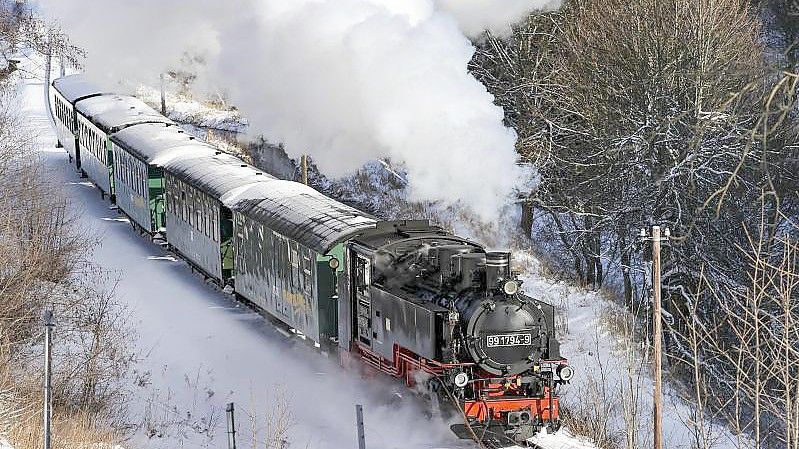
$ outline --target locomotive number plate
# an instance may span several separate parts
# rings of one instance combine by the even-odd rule
[[[487,336],[487,347],[496,347],[517,346],[530,345],[532,342],[532,334],[526,333],[528,334],[505,334],[491,335]]]

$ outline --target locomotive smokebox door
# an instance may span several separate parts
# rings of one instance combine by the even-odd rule
[[[547,342],[542,340],[542,335],[546,335],[545,322],[540,310],[525,303],[506,302],[496,303],[487,299],[469,320],[467,332],[472,337],[468,339],[468,349],[473,358],[488,372],[499,375],[516,375],[531,369],[536,361],[542,357]]]

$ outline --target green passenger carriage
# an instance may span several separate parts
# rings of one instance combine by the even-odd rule
[[[167,201],[166,214],[167,239],[170,246],[185,257],[193,266],[224,285],[232,283],[234,272],[234,258],[232,212],[223,201],[223,197],[251,185],[272,177],[231,155],[217,151],[213,155],[191,156],[176,158],[164,164],[166,197]]]
[[[342,242],[376,225],[375,219],[355,209],[338,202],[305,185],[285,180],[272,180],[250,187],[235,199],[228,199],[234,214],[236,261],[235,291],[320,345],[332,344],[338,340],[338,305],[337,284],[338,276],[344,268]]]
[[[159,234],[163,237],[166,230],[166,209],[163,165],[176,157],[207,155],[214,155],[218,150],[196,139],[174,124],[164,123],[147,123],[128,127],[112,135],[111,144],[114,157],[114,184],[117,205],[131,220],[134,227],[152,236]]]
[[[139,100],[132,97],[121,95],[101,95],[84,99],[76,102],[78,150],[81,156],[81,169],[100,190],[103,196],[109,195],[114,202],[113,154],[110,144],[110,136],[115,133],[129,126],[146,123],[174,123]]]
[[[50,87],[50,99],[52,107],[52,113],[59,144],[67,150],[71,161],[79,172],[81,169],[81,157],[77,137],[78,124],[75,109],[76,102],[89,98],[102,95],[102,91],[84,78],[81,74],[63,77],[55,80]]]

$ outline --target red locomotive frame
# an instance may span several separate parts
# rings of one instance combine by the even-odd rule
[[[501,421],[507,412],[529,412],[531,417],[542,423],[558,421],[560,416],[560,403],[552,385],[545,387],[542,397],[528,397],[518,389],[521,383],[521,376],[510,376],[498,381],[487,373],[482,373],[485,377],[473,379],[475,400],[458,400],[458,408],[465,421],[486,425],[494,421]],[[367,347],[355,341],[353,351],[366,365],[391,376],[404,379],[406,386],[411,387],[417,383],[416,373],[425,373],[436,377],[444,375],[447,370],[466,367],[476,367],[474,363],[449,364],[423,358],[398,345],[394,345],[394,360],[390,361],[373,352]],[[553,365],[566,365],[566,359],[548,362]]]

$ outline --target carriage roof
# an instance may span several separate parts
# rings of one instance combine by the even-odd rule
[[[326,254],[338,243],[375,227],[378,222],[375,218],[356,209],[332,199],[308,186],[292,181],[272,179],[229,194],[222,200],[231,208],[295,241],[321,254]]]
[[[52,82],[52,86],[69,102],[72,104],[82,99],[103,94],[103,91],[97,86],[87,80],[83,74],[75,74],[56,79]]]
[[[215,148],[197,139],[175,124],[169,123],[144,123],[122,129],[111,136],[111,140],[117,145],[150,165],[156,160],[163,162],[163,156],[167,153],[174,153],[173,149],[183,146],[187,155],[193,154],[188,148],[193,147],[197,150],[197,155],[209,155],[215,153]]]
[[[269,179],[275,179],[270,175],[246,163],[234,156],[217,150],[214,154],[208,154],[199,156],[174,158],[163,165],[167,172],[202,191],[221,201],[223,196],[236,189]]]
[[[75,105],[76,110],[86,117],[93,123],[108,134],[116,132],[128,126],[144,123],[174,123],[138,99],[130,96],[114,94],[96,96],[80,100]]]

